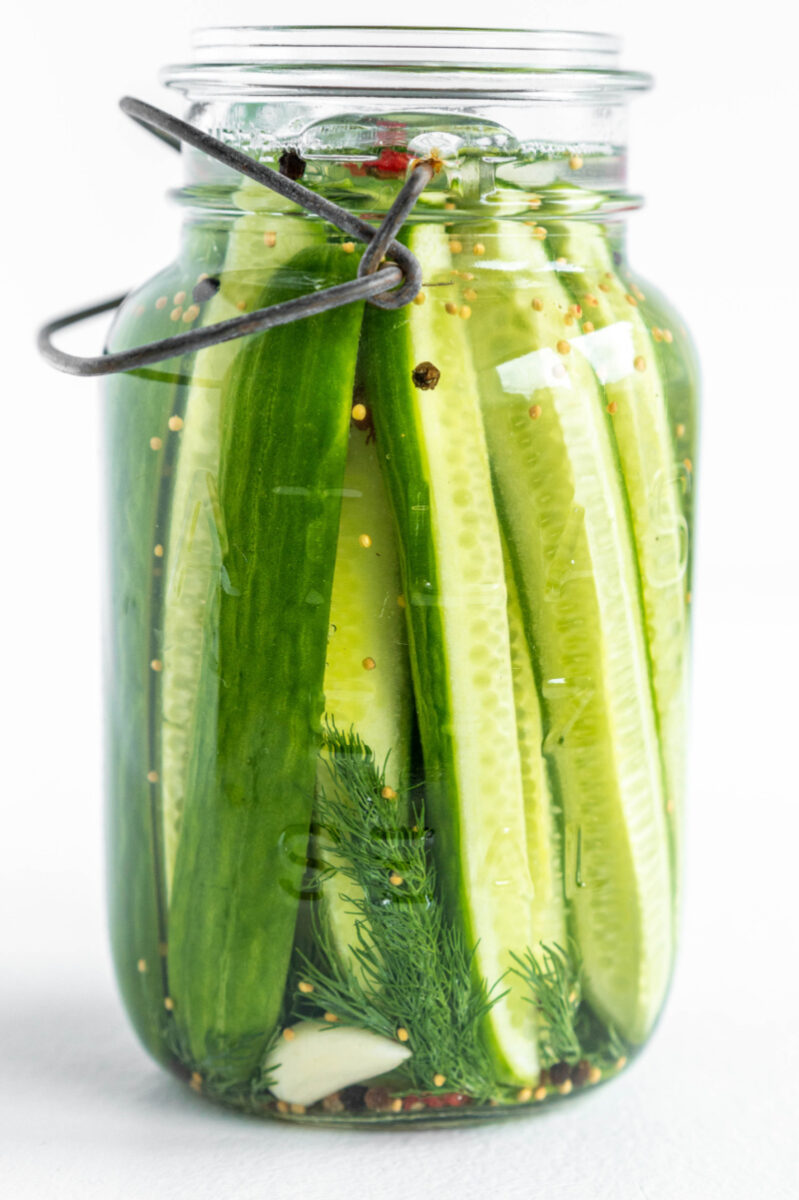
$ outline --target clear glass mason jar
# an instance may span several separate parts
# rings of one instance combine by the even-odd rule
[[[665,298],[627,264],[624,219],[639,203],[626,190],[625,104],[649,79],[619,69],[617,41],[602,34],[366,29],[238,29],[201,32],[195,63],[167,69],[165,79],[189,98],[189,120],[262,161],[302,175],[302,183],[377,223],[417,158],[433,154],[441,165],[400,235],[421,261],[425,284],[413,304],[393,312],[357,304],[107,382],[111,573],[108,670],[110,896],[114,957],[126,1006],[146,1048],[201,1093],[243,1109],[311,1123],[426,1123],[534,1110],[615,1075],[648,1040],[665,1000],[674,951],[683,768],[697,373],[688,334]],[[336,229],[194,151],[184,151],[183,236],[177,260],[126,299],[108,348],[136,345],[354,277],[361,248]]]

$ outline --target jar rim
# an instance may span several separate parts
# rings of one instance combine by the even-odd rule
[[[403,26],[273,26],[211,26],[193,31],[191,62],[165,67],[161,77],[167,85],[192,94],[237,95],[276,92],[305,93],[444,94],[573,100],[617,96],[650,88],[651,76],[619,67],[621,40],[614,34],[573,30]]]

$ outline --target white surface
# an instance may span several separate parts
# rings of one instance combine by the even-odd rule
[[[116,114],[115,101],[124,90],[170,104],[154,80],[158,66],[185,53],[192,24],[268,18],[261,3],[200,2],[57,5],[52,1],[14,8],[3,79],[15,91],[4,124],[23,152],[4,187],[2,302],[16,325],[3,355],[4,689],[2,931],[0,1006],[0,1193],[11,1200],[257,1197],[271,1200],[365,1196],[579,1200],[781,1199],[799,1194],[797,1142],[797,772],[797,470],[795,161],[795,39],[789,6],[765,0],[742,23],[694,2],[494,4],[489,17],[477,4],[406,4],[407,21],[612,27],[627,35],[626,64],[655,71],[659,90],[634,106],[632,175],[650,204],[632,225],[632,260],[678,302],[703,352],[705,385],[693,768],[683,953],[668,1013],[648,1052],[625,1078],[553,1113],[510,1124],[408,1134],[312,1131],[264,1124],[216,1111],[159,1073],[133,1043],[110,980],[103,909],[99,744],[99,507],[96,385],[53,375],[32,356],[32,329],[42,317],[145,277],[171,256],[178,217],[160,195],[177,178],[173,158]],[[337,20],[380,20],[373,4],[343,4],[334,9]],[[312,22],[325,10],[316,2],[293,8],[291,18]],[[61,178],[47,179],[31,151],[46,151]],[[83,344],[99,346],[99,328]]]

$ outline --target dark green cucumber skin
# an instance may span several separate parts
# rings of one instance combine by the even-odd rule
[[[187,364],[176,358],[139,371],[108,376],[103,389],[106,452],[107,540],[109,556],[105,627],[105,739],[107,882],[111,947],[119,988],[134,1029],[147,1050],[161,1062],[171,1057],[164,1040],[167,984],[164,956],[165,920],[159,847],[160,827],[158,785],[148,781],[147,774],[158,766],[157,679],[149,664],[159,653],[160,620],[158,608],[165,563],[153,555],[174,451],[168,427],[169,416],[181,411],[188,381]],[[108,339],[109,351],[127,348],[175,333],[170,314],[174,293],[189,288],[201,271],[212,272],[221,260],[224,238],[217,230],[192,230],[181,259],[128,297],[120,310]],[[167,306],[156,310],[155,301],[162,296],[170,298]],[[150,438],[161,438],[162,448],[153,451]]]
[[[172,891],[168,968],[175,1020],[188,1061],[195,1065],[226,1058],[225,1079],[229,1085],[245,1081],[255,1069],[280,1016],[301,896],[324,706],[323,683],[337,537],[362,306],[352,305],[247,340],[224,381],[219,500],[225,550],[219,592],[215,660],[205,664],[216,677],[215,729],[200,713]],[[287,287],[273,282],[258,302],[259,308],[354,276],[357,259],[334,246],[302,251],[284,270]]]
[[[367,307],[358,371],[359,384],[367,398],[375,428],[380,462],[394,514],[404,595],[407,599],[407,628],[418,732],[424,761],[424,792],[428,821],[435,829],[434,851],[441,886],[447,889],[446,901],[456,921],[462,904],[451,866],[460,860],[460,831],[456,807],[451,802],[451,779],[448,767],[455,759],[450,713],[448,672],[435,557],[427,467],[418,441],[413,410],[413,385],[407,365],[412,361],[409,316],[404,310],[388,311]]]

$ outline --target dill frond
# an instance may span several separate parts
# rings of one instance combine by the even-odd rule
[[[550,944],[540,943],[536,951],[528,948],[523,956],[511,954],[517,965],[510,970],[526,982],[530,995],[526,998],[536,1009],[539,1025],[539,1051],[542,1064],[546,1069],[559,1061],[574,1065],[581,1061],[604,1068],[627,1054],[629,1049],[613,1026],[602,1023],[585,1003],[582,993],[582,965],[577,946],[572,943],[568,951],[556,943]]]
[[[313,1001],[342,1021],[394,1038],[404,1030],[412,1056],[401,1069],[410,1089],[435,1090],[434,1075],[444,1075],[447,1091],[461,1091],[479,1100],[491,1091],[491,1065],[480,1035],[480,1022],[501,996],[475,975],[474,950],[467,947],[460,931],[448,920],[438,897],[422,803],[410,817],[394,796],[384,797],[385,770],[354,730],[342,731],[328,720],[325,741],[329,785],[320,789],[316,813],[317,824],[333,849],[342,898],[354,914],[357,943],[350,949],[360,969],[360,980],[339,957],[321,916],[315,915],[316,938],[325,960],[323,966],[300,953],[303,977],[313,985]]]

